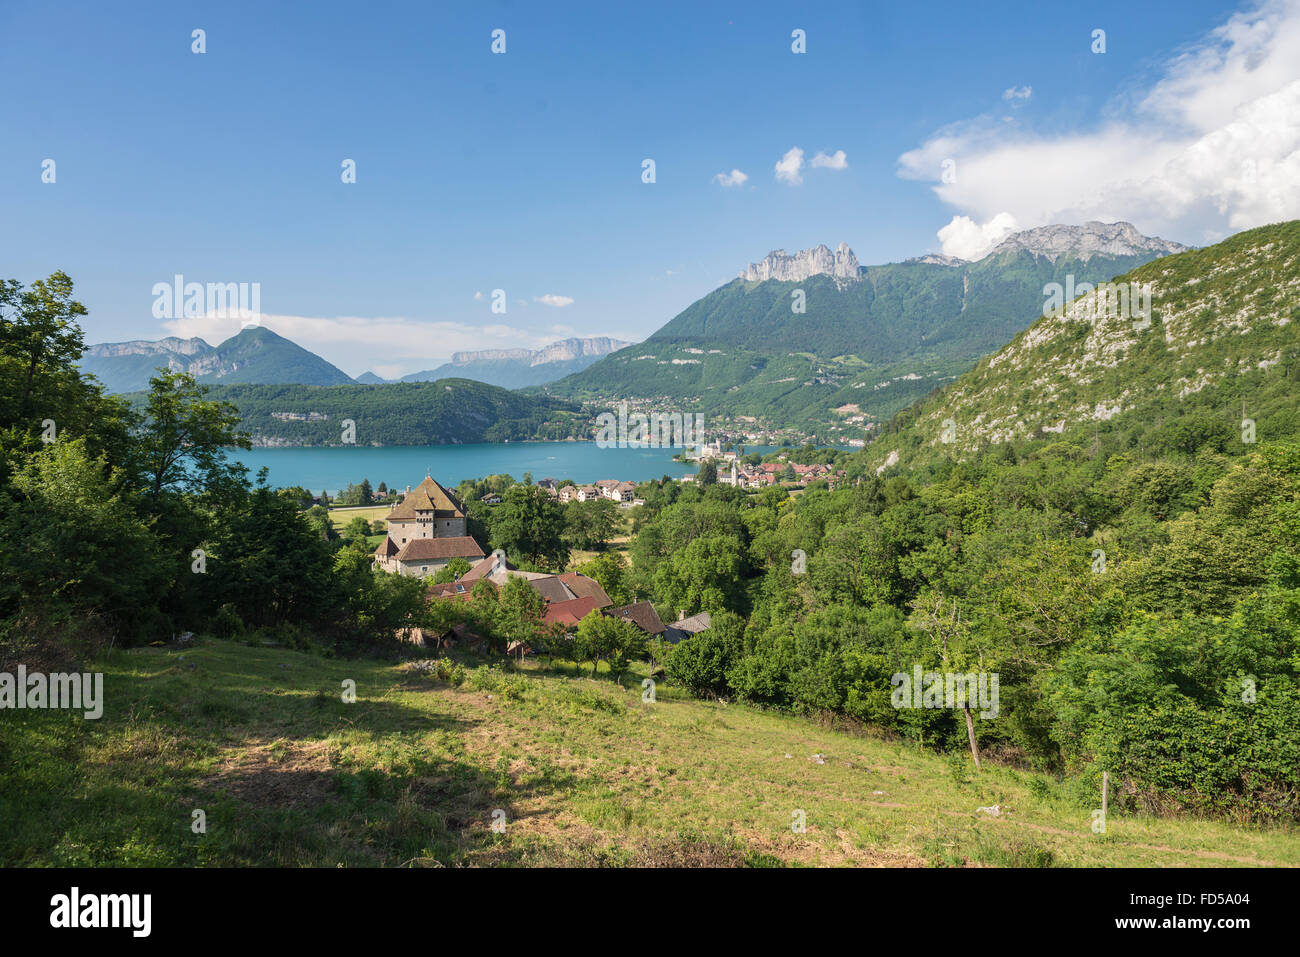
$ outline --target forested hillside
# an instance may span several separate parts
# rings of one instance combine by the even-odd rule
[[[247,385],[211,386],[210,397],[231,403],[239,410],[241,426],[257,445],[337,445],[354,442],[361,445],[414,445],[555,439],[590,434],[590,420],[579,418],[575,404],[545,396],[534,397],[467,379],[448,379],[425,383],[395,383],[325,387],[286,385]],[[345,420],[354,423],[354,434],[345,439]],[[145,401],[143,393],[126,396],[133,404]]]

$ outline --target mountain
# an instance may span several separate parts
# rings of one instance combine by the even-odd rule
[[[546,384],[586,368],[602,357],[625,347],[630,343],[607,337],[571,338],[551,344],[538,350],[518,349],[505,349],[459,352],[453,353],[451,361],[434,369],[410,374],[399,380],[405,382],[428,381],[453,375],[510,388],[521,388]]]
[[[124,393],[145,390],[158,367],[191,373],[201,383],[274,383],[316,385],[334,385],[352,383],[352,379],[327,361],[264,327],[249,327],[215,347],[198,338],[184,340],[172,337],[156,341],[137,340],[119,343],[103,343],[89,346],[81,362],[82,371],[95,375],[111,393]]]
[[[1116,283],[1151,285],[1151,317],[1112,315],[1099,289],[1078,298],[1055,316],[1044,316],[940,392],[896,417],[864,454],[875,468],[967,455],[981,448],[1021,440],[1071,438],[1084,443],[1100,432],[1124,434],[1124,448],[1182,447],[1195,442],[1241,443],[1244,419],[1253,420],[1257,441],[1297,435],[1295,396],[1300,389],[1300,220],[1242,232],[1218,244],[1162,258],[1132,270]]]
[[[740,279],[750,282],[760,282],[772,279],[783,281],[801,281],[814,275],[828,275],[839,278],[857,280],[860,272],[860,264],[850,248],[841,241],[834,254],[824,244],[790,256],[783,250],[772,251],[761,263],[752,264],[740,274]]]
[[[426,383],[350,384],[324,387],[289,384],[212,385],[207,398],[232,402],[240,410],[241,426],[258,446],[341,446],[350,421],[356,446],[452,444],[565,438],[590,435],[591,418],[577,416],[577,406],[553,398],[529,395],[466,379],[445,379]],[[139,391],[127,397],[137,405],[146,398]]]
[[[1186,251],[1189,247],[1170,241],[1142,235],[1132,224],[1121,222],[1108,224],[1096,221],[1090,221],[1080,226],[1064,225],[1052,225],[1034,228],[1013,234],[1005,239],[982,258],[994,257],[1023,250],[1054,262],[1062,256],[1072,256],[1085,262],[1096,256],[1123,257],[1150,254],[1149,258]]]
[[[1179,244],[1143,236],[1127,223],[1089,223],[1082,226],[1054,226],[1013,234],[976,262],[934,255],[899,263],[862,267],[844,243],[833,252],[825,245],[790,255],[779,249],[741,272],[740,277],[698,300],[641,343],[609,355],[583,371],[543,388],[547,394],[587,400],[642,398],[728,418],[747,417],[774,427],[802,427],[828,442],[866,437],[869,429],[969,369],[974,362],[1006,343],[1042,313],[1048,284],[1068,286],[1105,281],[1161,255],[1186,249]]]
[[[380,377],[372,371],[367,371],[355,377],[354,381],[359,384],[384,384],[390,381]]]

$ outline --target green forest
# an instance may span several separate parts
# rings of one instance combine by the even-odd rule
[[[238,410],[242,425],[256,444],[323,446],[347,444],[372,445],[417,445],[563,439],[588,432],[587,421],[579,416],[577,404],[549,397],[533,397],[468,379],[444,379],[433,382],[324,386],[292,385],[207,385],[210,399],[229,403]],[[137,408],[147,402],[146,393],[131,393],[125,397]]]

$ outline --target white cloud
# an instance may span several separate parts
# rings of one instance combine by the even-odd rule
[[[420,321],[399,317],[345,317],[327,318],[263,314],[259,324],[317,354],[354,376],[369,369],[386,378],[431,368],[447,360],[452,352],[496,348],[540,348],[556,340],[554,334],[532,332],[503,324],[480,325],[449,321]],[[166,321],[162,324],[168,334],[186,338],[198,336],[215,345],[241,331],[240,319],[207,316]]]
[[[1017,229],[1016,220],[1006,212],[999,214],[982,226],[965,216],[954,216],[951,222],[937,232],[944,254],[968,260],[979,259],[1008,235]]]
[[[738,187],[744,184],[748,179],[747,175],[738,169],[734,169],[729,173],[717,173],[713,179],[724,187]]]
[[[775,164],[775,175],[777,180],[784,181],[792,185],[799,185],[802,181],[801,170],[804,164],[804,151],[800,148],[794,147],[785,153],[781,160]]]
[[[949,126],[898,159],[900,177],[932,181],[940,179],[944,159],[956,159],[956,176],[933,187],[936,194],[959,213],[986,226],[1005,213],[1023,226],[1094,219],[1131,221],[1146,233],[1198,244],[1213,242],[1227,233],[1300,215],[1300,0],[1267,0],[1262,6],[1236,14],[1201,40],[1164,61],[1147,87],[1107,105],[1101,122],[1064,133],[1040,133],[1006,117],[983,116]],[[951,237],[972,235],[968,226],[948,224]]]
[[[533,300],[549,306],[560,308],[571,305],[575,300],[571,297],[549,294],[538,297],[533,297]]]
[[[829,155],[824,152],[819,152],[812,158],[811,165],[814,168],[825,168],[837,170],[846,169],[848,165],[845,150],[838,150],[833,154]]]
[[[1004,91],[1002,98],[1004,101],[1013,102],[1028,100],[1032,95],[1032,86],[1017,87],[1013,86]]]

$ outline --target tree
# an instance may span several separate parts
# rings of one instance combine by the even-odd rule
[[[366,505],[372,504],[374,497],[372,488],[368,478],[364,478],[359,488],[360,496],[360,505]]]
[[[715,612],[737,608],[742,598],[744,563],[739,544],[733,539],[717,536],[694,540],[659,565],[654,576],[655,594],[674,610],[685,610],[688,614],[703,611]]]
[[[645,634],[635,625],[615,616],[605,616],[598,610],[593,610],[579,622],[575,635],[573,652],[577,661],[591,661],[593,677],[597,673],[599,662],[603,660],[609,662],[611,672],[620,678],[629,661],[644,654],[645,646]]]
[[[234,604],[241,617],[252,625],[317,622],[328,620],[335,606],[332,584],[334,560],[331,548],[302,511],[263,484],[252,490],[243,504],[222,521],[216,532],[206,576],[199,576],[214,593],[214,606],[228,602]]]
[[[496,622],[496,632],[502,646],[507,649],[515,642],[520,643],[522,657],[522,646],[534,644],[542,631],[542,618],[545,612],[546,600],[523,578],[511,576],[499,590],[498,599],[498,616]]]
[[[77,365],[84,352],[84,341],[75,317],[87,314],[83,305],[72,299],[72,281],[60,270],[25,292],[18,280],[0,280],[0,445],[33,453],[49,440],[52,425],[55,439],[82,435],[87,441],[85,451],[92,459],[104,456],[109,467],[124,468],[129,447],[129,413],[124,399],[105,395],[94,379],[82,376]]]
[[[72,439],[47,445],[23,460],[8,489],[0,490],[0,621],[37,610],[56,615],[97,613],[107,617],[110,626],[128,638],[163,639],[169,624],[160,620],[157,605],[172,583],[175,566],[160,555],[156,538],[121,493],[121,476],[107,468],[106,460],[87,457],[84,439]]]
[[[670,681],[683,687],[692,695],[698,697],[724,696],[730,690],[727,678],[728,672],[737,659],[739,650],[729,636],[709,629],[681,641],[672,650],[665,667],[666,676]]]
[[[491,529],[492,545],[503,549],[515,559],[521,558],[531,564],[563,568],[568,562],[569,548],[563,539],[565,524],[565,514],[562,505],[551,500],[538,486],[515,485],[506,490],[502,504],[496,507]]]
[[[433,577],[432,584],[442,584],[455,581],[471,569],[470,563],[462,557],[454,557],[445,566],[437,571]]]
[[[247,434],[239,430],[240,418],[238,410],[231,402],[206,400],[207,389],[198,385],[188,373],[166,372],[150,379],[150,390],[143,419],[136,436],[139,467],[146,494],[155,507],[165,492],[196,492],[239,467],[226,465],[226,448],[233,446],[251,448]]]
[[[16,307],[17,317],[0,319],[0,352],[21,359],[21,372],[18,391],[18,417],[20,421],[28,418],[32,407],[31,403],[39,375],[64,371],[84,353],[84,338],[75,317],[87,315],[84,305],[72,299],[73,280],[61,271],[56,271],[46,280],[38,280],[24,293],[16,280],[0,281],[0,317]]]
[[[618,521],[617,507],[611,499],[600,498],[586,502],[570,501],[565,507],[565,533],[567,541],[575,548],[589,550],[601,548],[615,536]]]
[[[928,635],[940,658],[946,672],[984,671],[984,660],[978,649],[968,646],[971,629],[970,622],[962,618],[956,601],[950,601],[942,595],[934,595],[915,601],[913,623]],[[964,716],[970,748],[977,771],[981,766],[980,757],[969,700],[963,697],[961,707]]]
[[[616,606],[632,603],[638,597],[625,560],[619,552],[605,552],[578,566],[577,571],[593,579],[600,584],[605,593]]]
[[[354,539],[363,541],[368,536],[372,534],[370,522],[362,516],[354,516],[344,528],[343,535],[344,539]]]
[[[717,480],[718,476],[716,463],[711,459],[703,462],[700,467],[698,475],[697,482],[701,487],[717,484]]]

